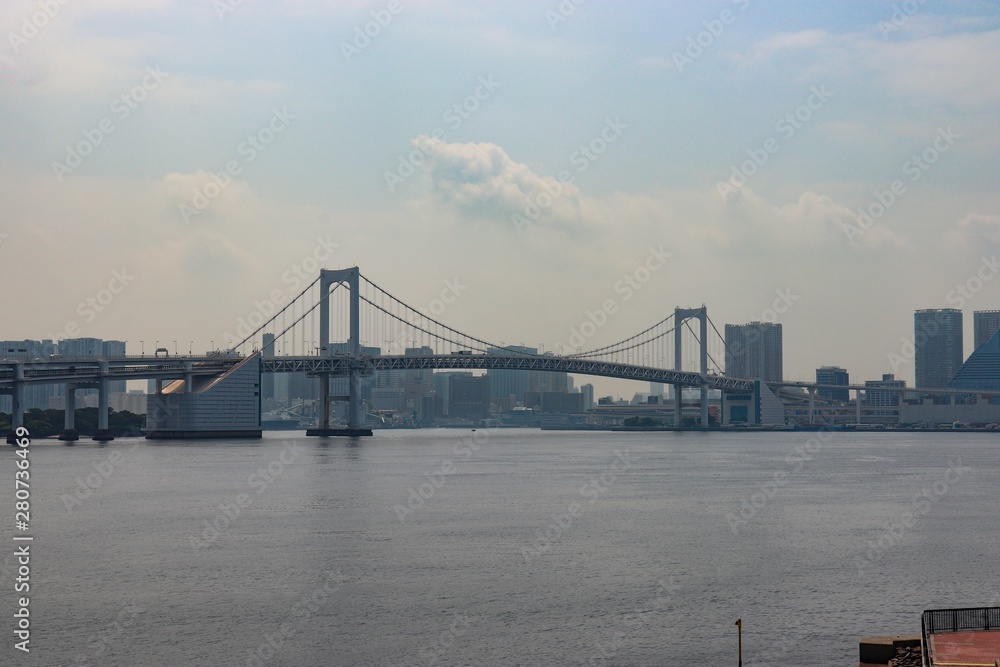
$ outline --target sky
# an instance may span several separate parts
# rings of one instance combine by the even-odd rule
[[[856,383],[892,372],[912,383],[913,310],[952,307],[964,310],[966,357],[972,350],[972,311],[1000,309],[1000,191],[996,169],[1000,166],[1000,7],[994,2],[768,2],[760,0],[701,2],[526,2],[239,0],[45,0],[0,2],[0,264],[4,275],[2,339],[90,336],[127,340],[129,352],[154,339],[207,350],[276,290],[289,294],[288,272],[322,263],[327,268],[354,267],[413,306],[427,306],[456,280],[464,287],[439,319],[475,336],[554,349],[608,299],[617,306],[584,346],[596,347],[631,336],[681,307],[706,306],[714,323],[777,321],[783,325],[785,378],[812,380],[819,365],[843,365]],[[615,285],[637,275],[648,279],[627,298]],[[642,385],[595,381],[628,397]]]

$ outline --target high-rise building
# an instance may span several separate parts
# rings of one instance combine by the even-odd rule
[[[37,341],[33,340],[21,341],[0,341],[0,359],[28,361],[35,359],[47,359],[50,355],[57,354],[57,344],[50,340]],[[33,408],[48,409],[50,398],[56,395],[56,385],[44,384],[28,384],[23,387],[23,405],[25,410]],[[12,408],[12,400],[10,395],[0,395],[0,412],[10,413]]]
[[[883,374],[882,380],[868,380],[864,383],[866,388],[864,402],[865,406],[882,407],[893,407],[899,405],[902,397],[901,392],[895,391],[886,391],[887,388],[906,388],[906,380],[899,380],[895,379],[893,374]]]
[[[955,309],[926,309],[916,311],[914,318],[914,345],[915,385],[918,389],[925,388],[944,388],[961,366],[964,360],[963,351],[963,336],[962,311]]]
[[[990,311],[974,311],[973,315],[974,337],[974,350],[978,348],[989,340],[1000,328],[1000,310],[992,310]]]
[[[64,357],[86,357],[103,358],[124,356],[126,351],[126,342],[113,340],[105,341],[99,338],[79,338],[56,341],[46,340],[0,341],[0,359],[4,358],[25,360],[48,359],[53,355],[60,355]],[[65,396],[65,384],[29,384],[24,387],[24,409],[38,408],[48,409],[53,397]],[[125,380],[113,380],[108,383],[108,393],[126,393],[127,384]],[[11,400],[9,396],[0,396],[0,411],[9,412],[11,408]],[[97,395],[98,389],[77,389],[75,395],[81,399],[89,395]]]
[[[484,376],[475,377],[470,373],[449,373],[448,414],[449,418],[468,419],[484,419],[489,417],[490,411],[490,382],[488,377]]]
[[[531,390],[533,371],[528,371],[501,369],[489,369],[486,374],[489,379],[491,396],[505,399],[513,396],[515,404],[524,404],[524,393]],[[538,353],[537,348],[511,345],[501,348],[488,348],[488,354],[508,354],[512,356],[529,355],[534,355]]]
[[[584,411],[592,409],[594,406],[594,385],[589,383],[580,386],[580,392],[583,396],[583,409]]]
[[[757,379],[778,382],[783,381],[782,340],[782,327],[781,323],[759,322],[755,321],[744,325],[725,324],[726,362],[726,375],[732,377]]]
[[[816,383],[826,385],[849,386],[849,373],[844,368],[833,366],[824,366],[816,369]],[[821,388],[816,390],[816,394],[829,400],[848,402],[850,397],[849,389],[831,389]]]

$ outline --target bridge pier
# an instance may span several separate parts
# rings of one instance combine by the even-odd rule
[[[807,388],[808,396],[808,424],[813,426],[814,422],[815,400],[816,388],[814,387]]]
[[[75,393],[78,385],[68,382],[65,386],[64,430],[59,434],[58,439],[61,441],[68,441],[70,442],[79,440],[79,433],[75,428]]]
[[[318,377],[319,381],[320,409],[320,414],[318,420],[318,429],[329,429],[330,414],[329,387],[329,374],[323,374]]]
[[[861,424],[861,407],[862,403],[861,394],[861,390],[857,388],[856,393],[856,424]]]
[[[11,397],[12,395],[11,427],[7,437],[7,443],[12,445],[16,444],[16,438],[17,429],[24,426],[24,397],[23,393],[24,389],[24,372],[23,365],[19,362],[13,362],[13,367]]]
[[[98,419],[97,430],[91,439],[100,442],[105,442],[113,440],[114,438],[109,429],[109,383],[108,379],[109,369],[109,364],[105,359],[99,362],[99,369],[100,377],[98,383],[99,404],[98,409]]]

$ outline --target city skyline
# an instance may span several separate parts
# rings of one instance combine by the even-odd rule
[[[135,6],[109,1],[64,6],[33,30],[36,2],[8,2],[0,12],[7,43],[2,55],[5,133],[0,160],[6,215],[0,225],[0,256],[19,286],[5,300],[10,312],[31,313],[1,333],[7,339],[87,336],[128,340],[131,351],[158,338],[183,350],[217,347],[250,316],[291,299],[319,267],[355,266],[455,327],[493,340],[556,349],[595,317],[605,322],[580,346],[593,348],[644,329],[678,307],[706,303],[715,322],[777,321],[784,325],[784,377],[809,380],[820,365],[839,365],[861,380],[891,373],[914,382],[912,312],[947,307],[986,311],[1000,306],[996,282],[1000,199],[988,175],[1000,152],[994,112],[1000,93],[989,55],[1000,55],[996,10],[982,5],[927,6],[898,15],[892,2],[810,7],[732,1],[712,8],[677,2],[548,6],[523,1],[475,8],[445,1],[402,6],[395,14],[379,3],[198,5],[167,0]],[[295,49],[273,49],[273,35],[296,34]],[[599,394],[627,392],[623,385],[602,383]],[[965,324],[965,351],[973,350],[972,321]]]
[[[914,312],[914,354],[919,372],[913,388],[947,388],[959,369],[975,352],[963,354],[963,312],[956,309],[923,309]],[[739,325],[725,324],[725,376],[759,378],[769,382],[782,382],[783,341],[781,323],[755,322]],[[55,341],[47,340],[0,341],[4,358],[19,359],[68,357],[121,356],[126,352],[126,341],[83,337]],[[510,398],[510,406],[527,406],[524,393],[528,387],[542,391],[577,392],[572,374],[491,369],[485,372],[493,398]],[[447,389],[440,391],[432,377],[452,376],[454,372],[401,370],[392,372],[378,371],[362,380],[368,395],[374,389],[396,388],[403,393],[401,397],[411,408],[419,403],[419,398],[433,389],[447,398]],[[990,339],[1000,328],[999,311],[974,311],[975,339]],[[816,384],[849,385],[849,372],[844,368],[826,365],[815,370]],[[263,333],[260,347],[265,357],[283,356],[273,333]],[[503,348],[488,348],[487,353],[500,352],[552,356],[553,352],[541,352],[538,348],[510,345]],[[278,380],[287,396],[313,394],[316,388],[287,393],[295,378],[278,375]],[[383,350],[362,341],[361,353],[370,356],[399,353],[398,349]],[[436,354],[432,347],[403,347],[403,356],[423,356]],[[265,373],[261,395],[275,397],[276,377]],[[817,393],[825,398],[846,401],[847,392],[821,389]],[[335,394],[347,392],[347,378],[332,379]],[[350,346],[345,342],[332,342],[331,353],[347,353]],[[649,384],[649,396],[663,396],[664,385]],[[637,380],[619,381],[629,383],[634,390]],[[155,357],[167,348],[156,348]],[[720,372],[710,364],[709,373]],[[635,392],[634,396],[645,396],[647,392]],[[628,391],[616,398],[629,398]],[[609,378],[590,378],[599,381]]]

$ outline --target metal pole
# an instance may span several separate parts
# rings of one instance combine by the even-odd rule
[[[742,667],[742,621],[740,617],[737,618],[736,625],[738,628],[738,666]]]

